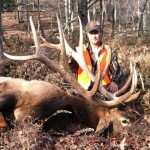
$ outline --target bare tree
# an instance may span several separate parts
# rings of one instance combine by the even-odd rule
[[[2,9],[3,11],[2,6],[2,1],[0,1],[0,60],[3,56],[3,37],[2,24]]]
[[[29,33],[30,29],[29,18],[29,0],[26,0],[26,5],[27,17],[27,30]]]
[[[87,26],[86,25],[88,21],[88,4],[87,0],[78,0],[78,12],[82,22],[83,26]]]
[[[45,39],[45,36],[42,26],[40,15],[40,4],[39,0],[37,0],[37,5],[38,3],[37,7],[38,17],[38,32],[40,28],[43,38],[44,37]]]
[[[144,20],[146,7],[147,5],[148,0],[145,0],[143,5],[143,9],[142,10],[140,19],[139,24],[138,35],[139,37],[142,32],[143,34],[143,25],[145,24],[146,20]]]
[[[113,6],[112,11],[112,30],[111,37],[114,37],[115,31],[115,8]]]
[[[21,11],[22,9],[22,0],[17,0],[18,6],[18,19],[19,23],[22,23],[23,21],[23,15]]]
[[[66,23],[69,36],[70,34],[71,28],[70,24],[67,23],[71,21],[71,14],[72,10],[71,9],[71,1],[69,0],[65,0],[65,11]]]

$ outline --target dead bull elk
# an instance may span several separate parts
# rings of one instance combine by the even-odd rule
[[[30,22],[34,40],[35,44],[36,52],[34,55],[22,56],[11,56],[5,53],[3,54],[8,58],[16,60],[38,60],[46,65],[52,70],[59,72],[63,76],[65,80],[69,82],[74,89],[82,96],[79,97],[75,96],[71,96],[55,85],[42,81],[33,80],[27,81],[20,79],[5,78],[2,80],[0,80],[0,110],[3,114],[7,122],[15,120],[18,121],[22,121],[28,114],[34,118],[42,119],[48,117],[58,110],[66,106],[71,106],[75,111],[81,123],[85,124],[86,126],[94,128],[96,132],[103,132],[112,122],[114,130],[119,132],[119,130],[130,127],[130,121],[128,117],[121,111],[117,110],[111,110],[111,108],[120,104],[124,102],[124,103],[129,102],[137,98],[141,93],[144,87],[141,79],[142,87],[143,88],[136,92],[137,82],[137,74],[134,66],[130,65],[130,74],[124,86],[120,90],[113,94],[107,91],[101,84],[103,78],[109,64],[105,68],[103,73],[100,72],[100,65],[99,67],[96,76],[91,73],[85,63],[83,55],[83,38],[82,27],[81,22],[79,17],[80,30],[80,34],[79,45],[77,52],[72,49],[67,42],[65,38],[59,18],[57,16],[59,32],[60,40],[60,44],[55,44],[49,43],[45,41],[44,45],[50,48],[55,48],[61,50],[61,65],[57,64],[51,60],[42,53],[41,46],[39,43],[32,19],[30,16]],[[94,83],[93,88],[89,91],[85,90],[76,80],[76,79],[72,74],[67,61],[66,53],[72,56],[87,74]],[[98,89],[105,97],[107,97],[111,101],[106,101],[98,99],[95,94]],[[128,87],[131,82],[131,86],[130,90],[124,93]]]

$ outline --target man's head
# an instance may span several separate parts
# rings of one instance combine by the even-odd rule
[[[96,45],[94,44],[99,45],[100,43],[102,34],[101,29],[101,27],[98,21],[91,21],[87,24],[86,29],[87,34],[90,44],[93,44]]]
[[[101,31],[101,27],[98,21],[90,21],[86,26],[86,32],[90,32],[94,30],[98,31],[99,33]]]

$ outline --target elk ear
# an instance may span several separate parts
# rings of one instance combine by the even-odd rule
[[[100,119],[98,124],[96,128],[96,131],[95,132],[100,134],[104,133],[105,130],[108,129],[111,123],[112,122],[105,121],[107,120],[102,120]]]

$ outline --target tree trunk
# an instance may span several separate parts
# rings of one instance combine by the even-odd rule
[[[103,9],[102,0],[100,0],[100,23],[102,26],[102,21]]]
[[[143,13],[143,32],[145,33],[146,28],[147,30],[148,24],[148,8],[147,10],[148,6],[147,7],[148,3],[148,0],[146,0],[145,5],[145,9]]]
[[[22,8],[22,0],[19,0],[17,1],[19,5],[18,8],[18,22],[21,23],[23,22],[23,17],[22,13],[24,12],[21,12]]]
[[[114,5],[114,20],[116,26],[117,20],[117,2],[115,0]]]
[[[38,32],[40,28],[41,32],[41,33],[44,38],[45,38],[45,35],[42,27],[40,15],[40,4],[39,0],[38,1],[37,11],[38,13]]]
[[[137,36],[139,36],[139,31],[140,19],[140,0],[137,0],[137,13],[138,17],[137,30]]]
[[[114,38],[115,28],[115,15],[114,10],[116,9],[112,8],[113,9],[112,12],[112,30],[111,37]]]
[[[0,1],[0,59],[2,59],[3,55],[3,37],[2,24],[2,1]]]
[[[101,23],[102,29],[103,32],[105,24],[106,12],[106,7],[105,0],[103,0],[102,3],[102,21]]]
[[[96,4],[93,4],[93,20],[96,20],[96,16],[97,18],[96,13]]]
[[[118,7],[119,11],[118,13],[119,19],[118,17],[119,28],[119,32],[121,32],[121,3],[120,0],[118,6],[119,4],[119,9]]]
[[[58,12],[60,20],[64,23],[64,14],[62,12],[62,8],[61,3],[58,2],[58,6],[59,14]]]
[[[144,12],[146,8],[148,0],[145,0],[145,2],[143,6],[143,8],[140,19],[138,32],[138,36],[141,36],[139,35],[143,34],[143,18]]]
[[[87,0],[78,0],[78,12],[82,22],[83,27],[84,25],[85,27],[88,22],[88,5]]]
[[[68,24],[71,20],[71,5],[70,0],[65,0],[65,9],[66,23],[65,21],[66,24],[68,35],[70,35],[71,28],[70,24]]]
[[[29,17],[29,2],[30,1],[26,0],[26,4],[27,16],[27,31],[30,32],[30,28]]]

